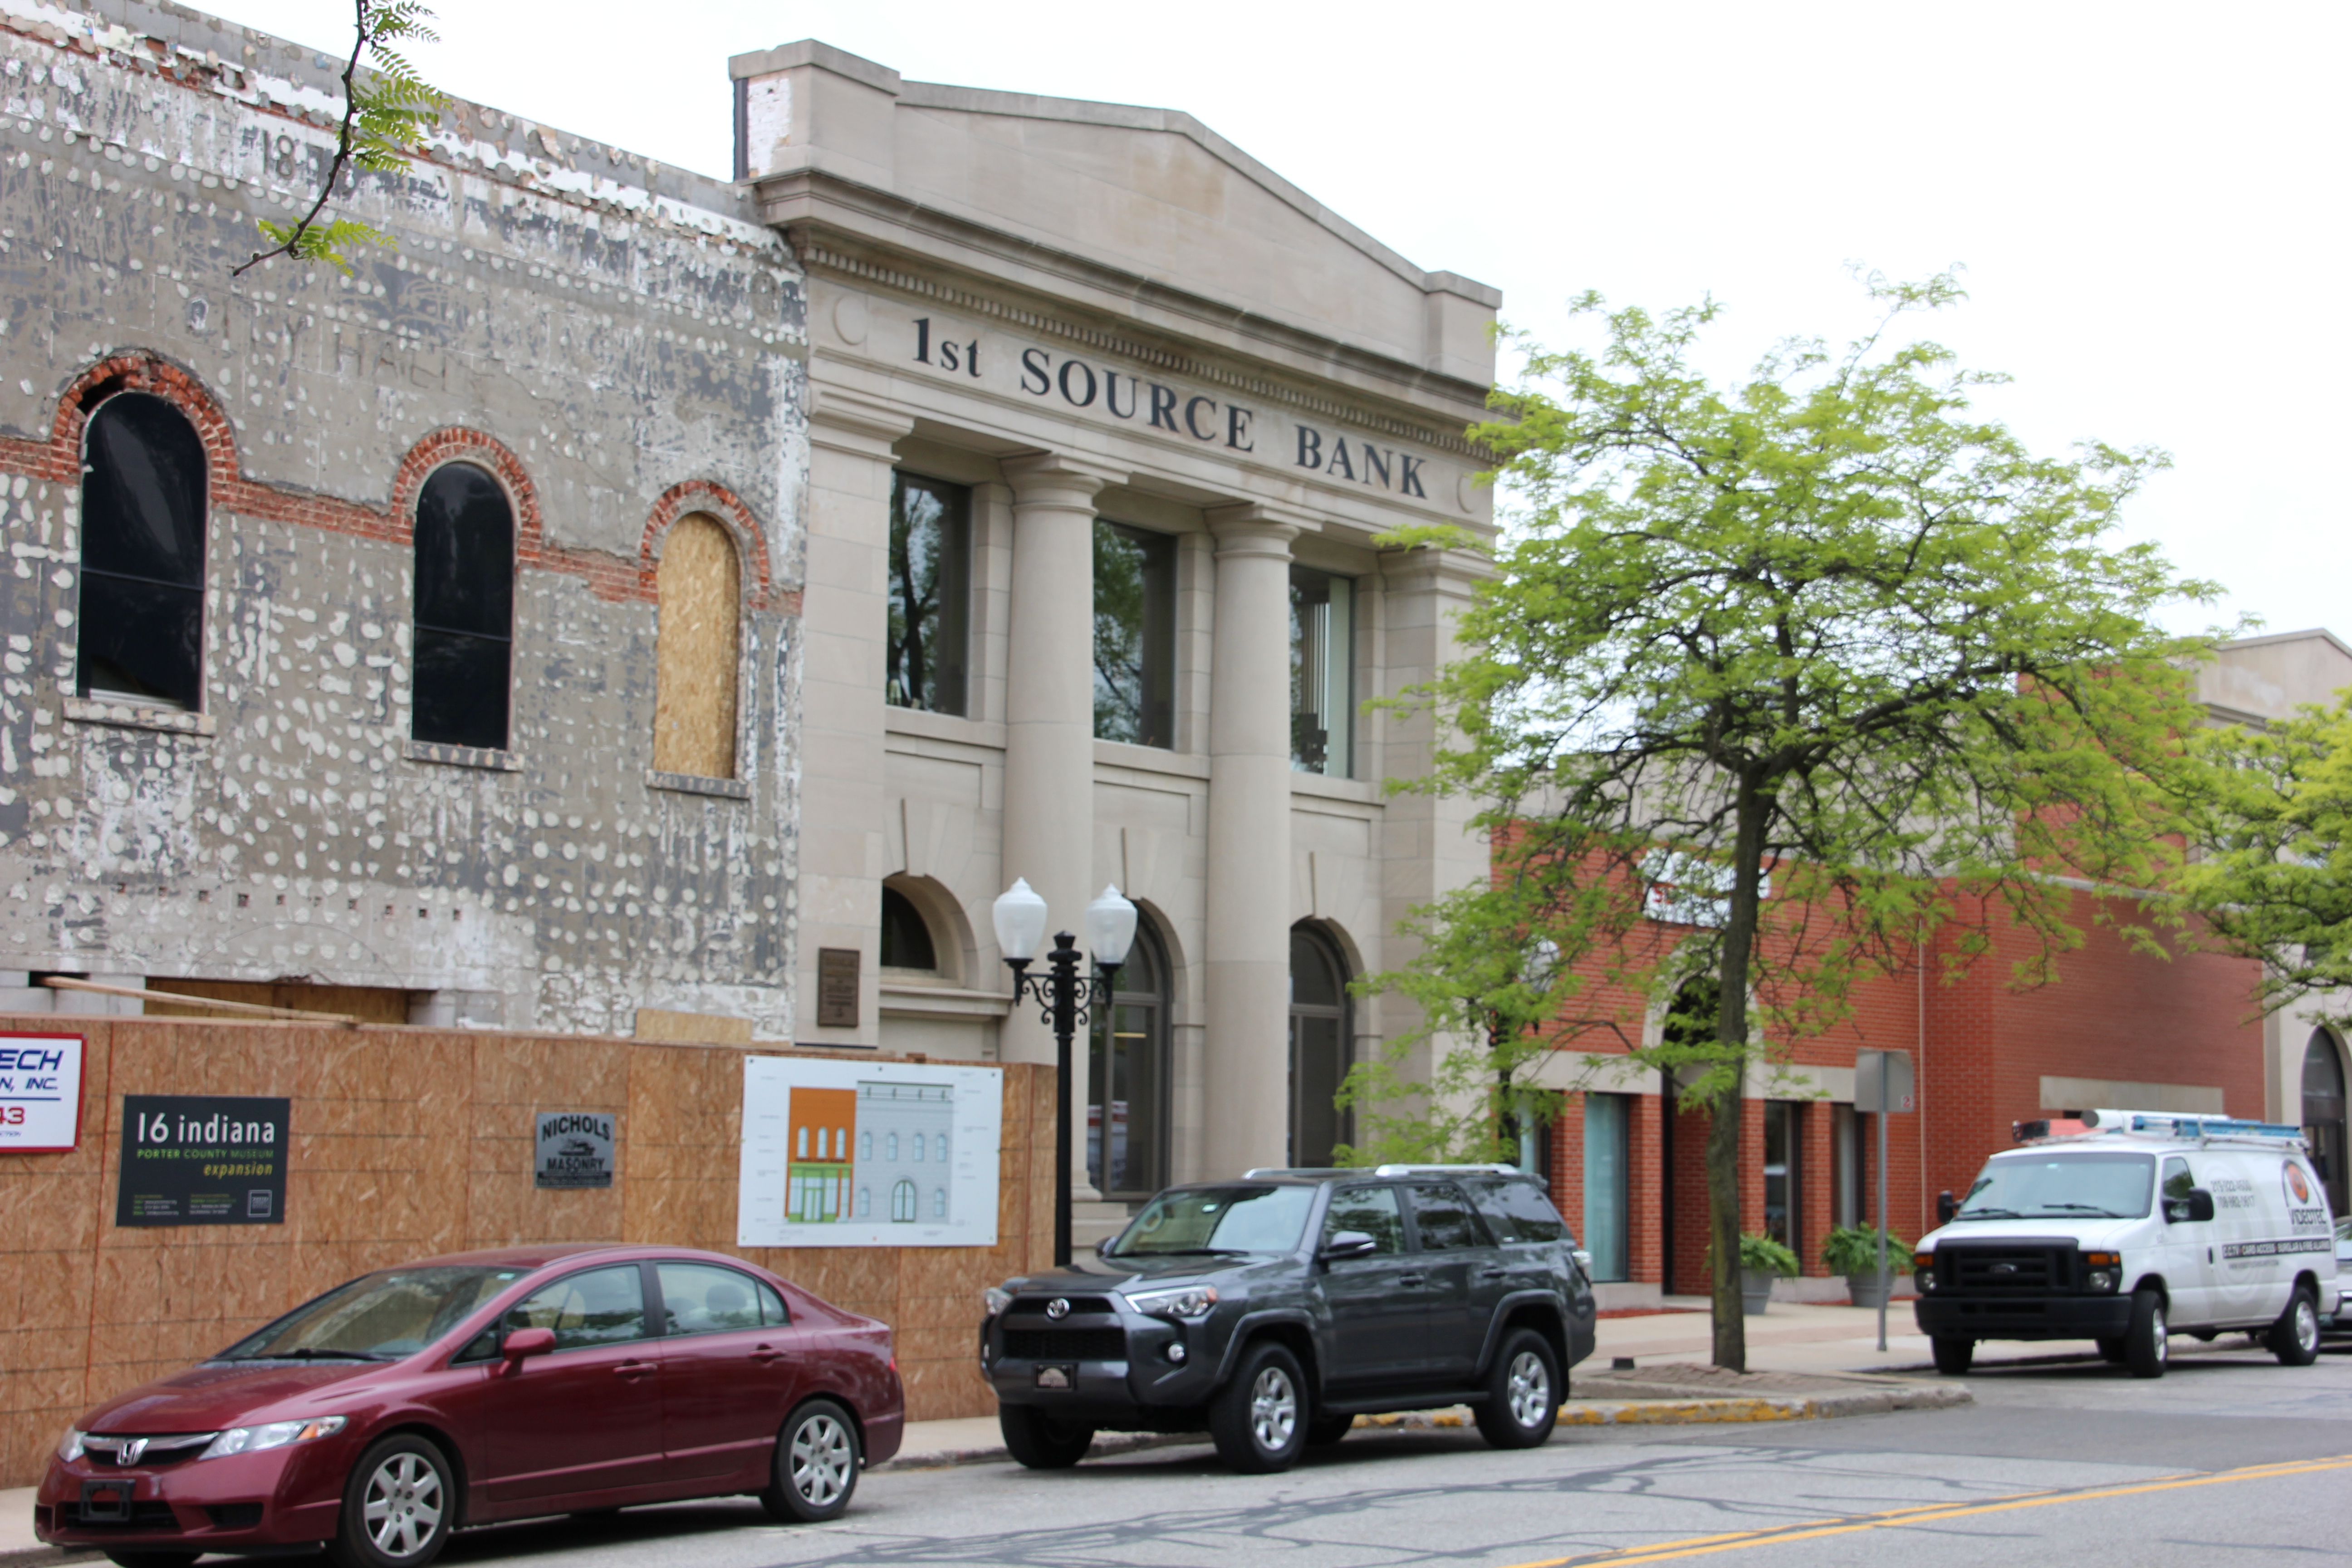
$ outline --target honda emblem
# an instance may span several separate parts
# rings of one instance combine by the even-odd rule
[[[122,1440],[118,1450],[118,1461],[121,1465],[129,1466],[137,1464],[143,1455],[149,1440],[143,1437],[132,1437]]]

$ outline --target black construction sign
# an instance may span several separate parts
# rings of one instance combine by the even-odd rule
[[[535,1186],[543,1189],[608,1189],[613,1183],[615,1119],[609,1113],[578,1111],[558,1112],[538,1112],[535,1145]]]
[[[125,1095],[116,1223],[122,1226],[281,1224],[284,1216],[289,1136],[289,1100],[283,1098]]]

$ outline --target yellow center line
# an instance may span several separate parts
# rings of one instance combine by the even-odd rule
[[[1606,1552],[1589,1553],[1515,1564],[1511,1568],[1568,1568],[1571,1564],[1589,1564],[1595,1568],[1617,1568],[1883,1529],[1895,1529],[2032,1508],[2125,1497],[2170,1490],[2352,1468],[2352,1455],[2305,1461],[2287,1461],[2226,1471],[2083,1490],[2026,1493],[1982,1503],[1918,1506],[1839,1521],[1817,1521],[1729,1532]]]

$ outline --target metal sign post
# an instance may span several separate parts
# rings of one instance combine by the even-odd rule
[[[1886,1321],[1891,1283],[1887,1241],[1887,1182],[1888,1151],[1887,1116],[1913,1111],[1915,1103],[1914,1078],[1909,1054],[1902,1051],[1858,1050],[1855,1069],[1855,1104],[1857,1110],[1873,1113],[1876,1120],[1877,1168],[1878,1314],[1877,1350],[1887,1351]]]

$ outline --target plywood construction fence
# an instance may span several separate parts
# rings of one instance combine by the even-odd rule
[[[1053,1069],[1006,1064],[997,1246],[990,1248],[740,1249],[735,1246],[743,1049],[593,1037],[144,1018],[0,1015],[0,1029],[84,1035],[88,1042],[80,1145],[70,1152],[0,1156],[0,1488],[34,1484],[60,1431],[90,1405],[194,1362],[318,1292],[370,1269],[464,1248],[541,1241],[667,1243],[743,1256],[844,1307],[892,1323],[911,1420],[990,1414],[994,1405],[973,1358],[981,1290],[1051,1261]],[[290,1160],[283,1224],[122,1229],[114,1223],[123,1095],[194,1093],[284,1097],[290,1100]],[[601,1110],[619,1117],[614,1181],[609,1190],[537,1190],[531,1170],[537,1110]],[[827,1056],[823,1053],[752,1048],[759,1055]]]

